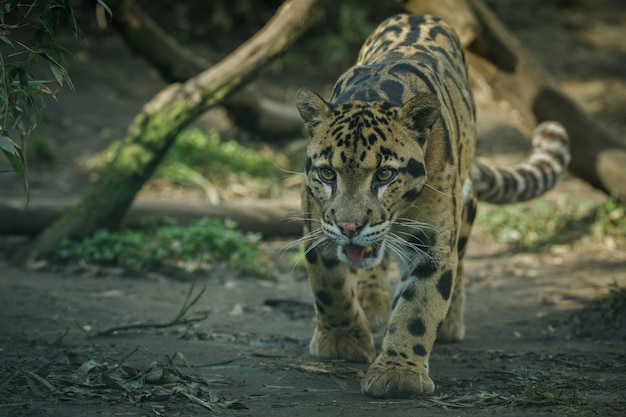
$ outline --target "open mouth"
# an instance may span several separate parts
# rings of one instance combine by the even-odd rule
[[[362,262],[366,258],[372,258],[377,256],[378,249],[377,247],[363,246],[355,245],[351,244],[343,245],[344,252],[349,261],[354,263],[358,263]]]

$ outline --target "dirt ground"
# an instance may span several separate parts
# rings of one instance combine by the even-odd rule
[[[507,250],[490,241],[478,227],[469,247],[465,270],[468,278],[467,337],[462,343],[437,345],[431,357],[431,374],[437,386],[432,397],[407,400],[377,400],[360,395],[359,380],[366,366],[333,361],[319,361],[308,354],[307,345],[314,326],[314,313],[304,271],[286,266],[279,253],[284,241],[264,242],[264,251],[275,259],[276,281],[251,280],[219,267],[193,281],[152,274],[129,275],[115,271],[84,268],[73,272],[38,268],[16,268],[0,258],[0,416],[145,416],[210,415],[262,416],[326,415],[349,416],[377,415],[468,416],[626,416],[626,330],[609,328],[599,321],[585,322],[584,308],[616,282],[626,286],[626,253],[605,241],[561,246],[536,254]],[[158,75],[111,33],[93,35],[77,52],[70,71],[77,91],[62,93],[59,102],[45,108],[41,130],[54,138],[58,148],[56,164],[31,166],[31,199],[74,197],[87,187],[90,179],[76,168],[77,162],[104,148],[109,141],[119,138],[141,105],[164,86]],[[527,47],[556,76],[565,91],[622,138],[626,135],[626,9],[619,0],[563,2],[499,2],[496,8]],[[478,93],[481,153],[504,160],[515,158],[527,145],[507,122],[507,113],[484,91]],[[97,330],[133,323],[166,323],[176,317],[190,294],[197,295],[204,291],[188,311],[186,323],[127,330],[95,337]],[[554,199],[569,193],[601,203],[606,198],[576,179],[570,178],[545,198]],[[12,178],[5,174],[0,177],[0,198],[22,195]],[[4,237],[1,246],[6,251],[20,239]]]

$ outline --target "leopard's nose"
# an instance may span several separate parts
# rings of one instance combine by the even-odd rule
[[[348,237],[354,237],[358,235],[363,225],[362,223],[350,222],[337,222],[337,224],[341,229],[343,234]]]

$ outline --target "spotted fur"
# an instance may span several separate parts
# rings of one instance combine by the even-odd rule
[[[465,59],[457,36],[451,28],[436,17],[399,15],[386,20],[365,42],[356,64],[339,78],[328,101],[306,88],[299,91],[295,101],[311,138],[308,143],[302,204],[306,214],[304,242],[309,278],[317,310],[317,325],[309,349],[314,356],[372,363],[361,383],[363,393],[374,397],[401,398],[430,393],[435,389],[427,364],[435,339],[456,342],[464,337],[463,308],[462,259],[476,211],[477,198],[500,204],[536,197],[555,185],[569,158],[567,132],[556,122],[543,123],[535,132],[533,153],[524,163],[511,167],[493,167],[474,160],[475,140],[475,113],[467,79]],[[391,257],[398,263],[401,278],[392,301],[389,296],[388,272]],[[387,329],[377,357],[372,334],[386,324]]]

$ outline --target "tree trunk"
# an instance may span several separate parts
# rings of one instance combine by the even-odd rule
[[[185,82],[212,65],[208,60],[183,45],[158,25],[135,1],[123,0],[113,0],[107,2],[116,18],[113,23],[126,42],[134,51],[148,60],[168,82]],[[253,82],[245,87],[235,92],[221,103],[232,116],[238,126],[255,132],[270,139],[290,138],[302,131],[301,119],[294,105],[280,102],[267,97],[255,87]]]
[[[572,157],[569,168],[578,177],[622,202],[626,202],[626,142],[614,136],[562,92],[551,75],[526,52],[521,43],[481,0],[454,0],[456,7],[446,7],[447,0],[406,0],[404,7],[411,13],[429,13],[437,15],[447,21],[461,33],[470,67],[489,84],[497,97],[509,102],[518,112],[523,130],[529,134],[537,123],[547,120],[556,120],[564,125],[570,137]]]
[[[147,103],[131,124],[115,159],[104,171],[101,177],[87,193],[80,202],[38,236],[26,251],[19,254],[16,260],[21,263],[33,260],[52,251],[62,238],[81,238],[89,235],[99,228],[114,228],[118,226],[137,193],[153,172],[173,142],[178,133],[204,111],[253,78],[307,29],[321,10],[322,0],[286,0],[266,26],[248,41],[219,63],[181,85],[173,84],[163,90]]]

